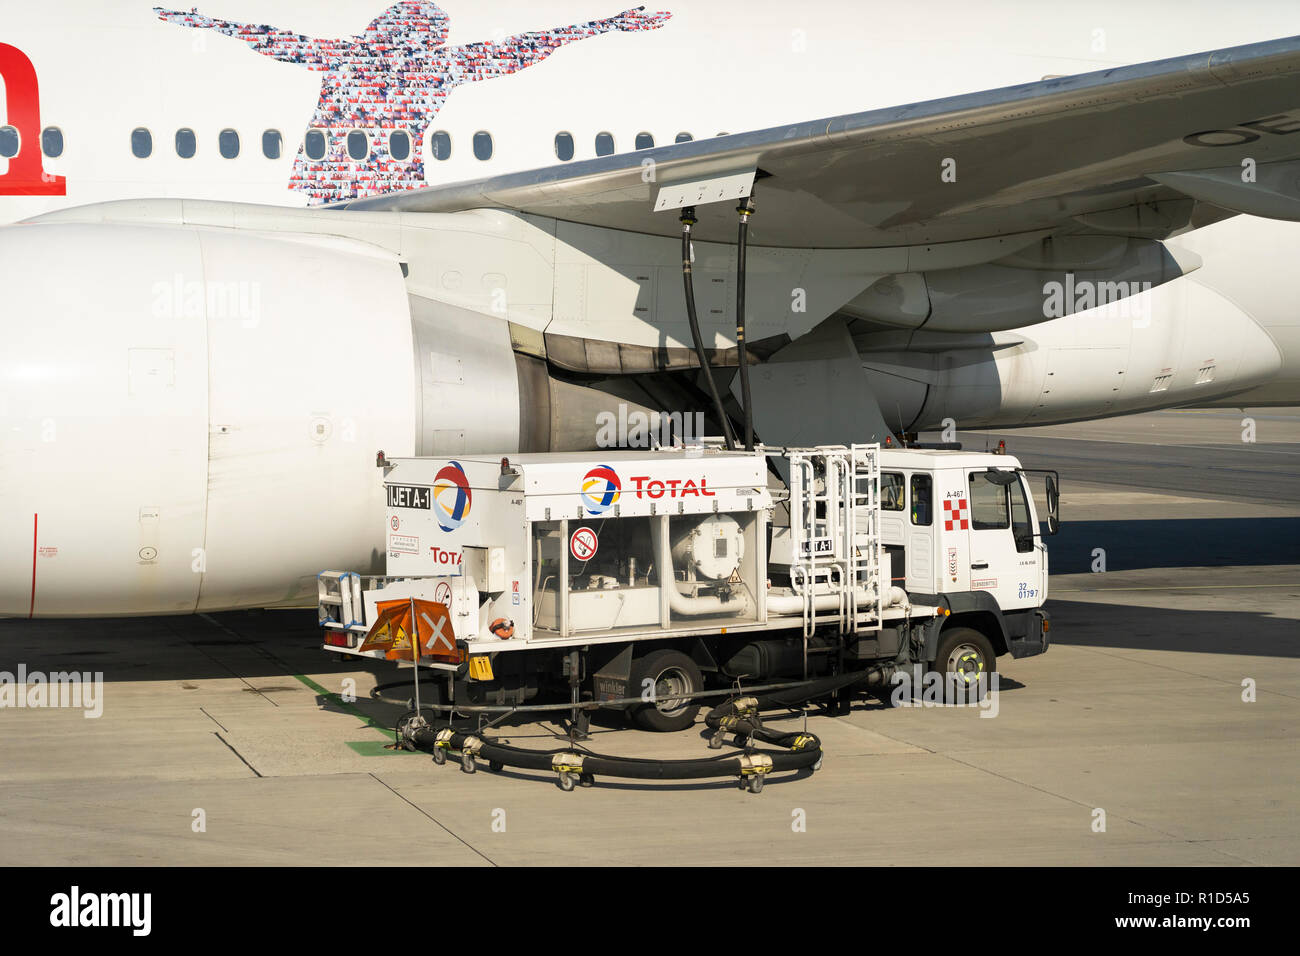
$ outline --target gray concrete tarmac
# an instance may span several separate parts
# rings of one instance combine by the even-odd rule
[[[339,664],[319,649],[313,613],[271,611],[106,621],[0,620],[0,669],[103,671],[103,716],[90,720],[74,709],[0,709],[0,864],[162,864],[453,865],[610,864],[1096,864],[1205,866],[1300,863],[1296,732],[1300,722],[1300,414],[1276,409],[1256,414],[1256,443],[1242,443],[1239,412],[1176,412],[996,434],[1027,464],[1061,471],[1065,528],[1052,545],[1053,648],[1022,662],[1003,657],[996,717],[978,708],[891,708],[864,700],[845,717],[793,716],[823,739],[826,763],[816,775],[772,779],[757,796],[726,782],[642,784],[609,780],[565,794],[546,775],[511,771],[468,775],[418,755],[383,750],[397,708],[366,699],[372,687],[400,676],[390,666]],[[591,749],[645,756],[708,756],[700,726],[675,735],[596,726]],[[553,725],[511,727],[503,735],[524,746],[555,747]],[[1106,571],[1091,571],[1095,547],[1106,550]],[[960,436],[968,449],[984,446],[983,434]],[[358,703],[340,702],[352,680]]]

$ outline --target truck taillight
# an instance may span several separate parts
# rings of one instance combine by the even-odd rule
[[[325,633],[324,643],[328,646],[348,648],[352,647],[352,636],[346,632],[330,630]]]

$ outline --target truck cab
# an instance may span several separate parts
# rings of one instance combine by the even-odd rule
[[[1037,652],[1044,642],[1022,647],[1021,642],[1043,629],[1032,618],[1046,601],[1048,588],[1048,556],[1028,478],[1017,459],[1006,454],[914,449],[882,449],[880,464],[881,540],[892,584],[904,588],[915,602],[946,604],[954,614],[983,615],[993,638],[1000,632],[1003,641],[992,639],[996,650],[1020,656]],[[1049,482],[1049,498],[1055,500],[1054,482]]]

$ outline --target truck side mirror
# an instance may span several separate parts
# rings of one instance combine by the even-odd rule
[[[1050,473],[1045,476],[1046,492],[1046,498],[1048,509],[1048,533],[1053,536],[1059,532],[1059,492],[1056,477]]]

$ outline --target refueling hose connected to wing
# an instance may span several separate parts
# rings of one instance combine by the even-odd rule
[[[692,269],[691,228],[697,222],[694,206],[683,207],[680,219],[682,226],[682,261],[684,288],[688,320],[694,344],[707,389],[712,399],[716,413],[723,427],[727,448],[733,451],[737,446],[736,437],[723,405],[704,346],[698,320],[693,289]]]
[[[736,325],[737,354],[741,389],[741,399],[744,421],[744,447],[748,450],[754,450],[754,435],[748,359],[745,342],[745,308],[747,233],[749,217],[756,211],[752,192],[736,206],[739,217],[737,255]]]

